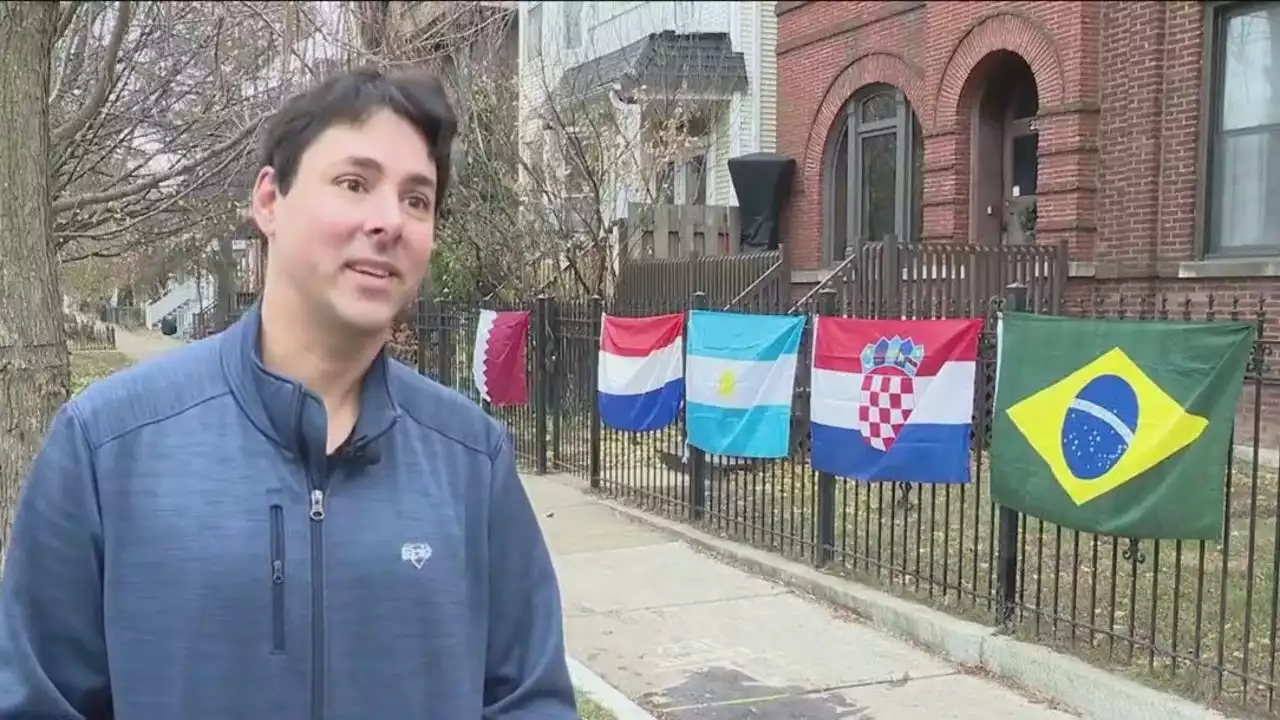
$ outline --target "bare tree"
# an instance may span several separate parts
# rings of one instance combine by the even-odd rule
[[[566,67],[563,59],[532,52],[527,57],[522,102],[528,122],[521,129],[520,161],[527,222],[546,226],[554,265],[584,294],[606,295],[612,286],[619,254],[635,254],[634,236],[620,231],[624,223],[643,227],[656,205],[705,204],[707,159],[714,132],[728,133],[728,104],[723,95],[689,87],[678,66],[712,65],[698,61],[695,48],[688,58],[674,60],[648,45],[653,35],[605,53],[595,53],[598,59]]]
[[[158,282],[194,257],[214,255],[224,264],[227,235],[240,221],[252,172],[252,138],[263,120],[288,94],[337,68],[370,60],[370,53],[352,40],[361,3],[157,2],[2,3],[0,9],[0,118],[5,126],[0,152],[9,186],[0,201],[0,402],[0,534],[6,531],[21,480],[54,413],[67,396],[69,385],[58,263],[115,258],[114,272],[130,267],[135,278],[149,271]],[[432,51],[448,38],[427,36],[400,49]]]
[[[606,293],[612,282],[618,243],[617,222],[626,215],[628,202],[647,204],[676,202],[676,190],[704,185],[705,162],[691,173],[685,167],[700,143],[708,142],[708,118],[721,111],[722,102],[702,100],[679,87],[634,88],[618,93],[609,78],[588,72],[554,74],[554,68],[538,68],[534,85],[521,86],[513,12],[494,11],[491,3],[416,3],[430,22],[419,23],[419,34],[392,36],[387,57],[424,66],[444,76],[453,93],[462,126],[454,152],[455,177],[439,230],[433,268],[434,295],[461,301],[513,299],[544,291],[574,294]],[[680,202],[704,202],[691,192]],[[404,44],[417,45],[417,53],[403,53]],[[520,116],[534,119],[521,127]]]
[[[63,261],[118,254],[214,217],[221,221],[235,210],[235,196],[227,191],[242,182],[249,141],[271,102],[269,71],[272,50],[245,29],[251,16],[230,3],[64,3],[62,35],[52,58],[56,69],[48,97],[51,126],[54,228],[54,248]]]
[[[168,267],[142,259],[152,253],[167,257],[192,231],[212,241],[229,233],[242,221],[253,172],[253,137],[262,120],[288,95],[340,68],[369,63],[395,67],[418,64],[464,41],[457,23],[437,21],[411,37],[392,31],[417,4],[377,2],[243,2],[69,3],[60,18],[62,34],[54,52],[55,77],[49,95],[54,141],[55,249],[63,263],[105,258],[130,258],[117,267]],[[445,19],[463,14],[451,4],[441,5]]]
[[[4,2],[0,4],[0,123],[6,130],[0,134],[0,163],[5,169],[7,188],[0,195],[0,298],[0,541],[6,540],[21,481],[49,423],[70,389],[60,292],[50,243],[51,229],[48,105],[46,101],[50,75],[50,52],[61,23],[61,11],[57,3]]]
[[[520,159],[518,153],[516,111],[518,97],[514,12],[500,15],[476,2],[469,17],[458,19],[478,28],[468,42],[434,63],[432,70],[443,77],[453,96],[461,127],[453,154],[454,180],[442,215],[433,262],[433,292],[437,297],[471,302],[490,297],[533,265],[544,228],[523,224],[520,216],[521,198],[519,185]]]
[[[706,204],[693,189],[705,183],[705,162],[690,163],[707,141],[709,103],[697,98],[680,98],[678,91],[640,92],[630,96],[609,85],[592,87],[579,76],[579,85],[543,89],[531,151],[521,155],[529,206],[542,208],[558,251],[561,266],[586,293],[604,295],[611,288],[618,254],[635,252],[626,244],[633,239],[621,231],[623,220],[637,226],[647,223],[655,206],[677,204]]]

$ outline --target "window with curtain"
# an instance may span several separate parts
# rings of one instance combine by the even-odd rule
[[[1211,105],[1206,147],[1208,155],[1204,226],[1205,246],[1209,254],[1230,255],[1269,254],[1280,251],[1280,3],[1261,2],[1210,4],[1205,15],[1211,35]]]

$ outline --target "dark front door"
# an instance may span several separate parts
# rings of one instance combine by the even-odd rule
[[[1011,52],[997,51],[979,63],[982,84],[971,109],[972,115],[969,233],[972,242],[979,244],[1020,244],[1033,240],[1031,230],[1038,187],[1038,94],[1033,72],[1022,58]]]
[[[1011,118],[1005,125],[1003,148],[1004,210],[1002,240],[1003,244],[1021,244],[1034,241],[1034,226],[1038,173],[1038,131],[1036,117]]]

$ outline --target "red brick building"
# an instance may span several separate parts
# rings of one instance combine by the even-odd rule
[[[796,194],[785,225],[794,269],[815,271],[831,264],[849,235],[877,235],[884,231],[928,241],[1019,242],[1020,228],[1009,217],[1034,199],[1036,242],[1067,242],[1074,278],[1155,282],[1174,290],[1217,286],[1271,291],[1280,272],[1280,95],[1280,59],[1280,3],[1128,2],[779,2],[778,62],[781,94],[778,124],[780,150],[798,160]],[[869,167],[837,182],[833,176],[862,160]],[[832,222],[837,204],[848,207],[844,223]],[[1278,138],[1267,153],[1267,130]]]
[[[782,226],[796,282],[817,282],[860,239],[889,234],[921,241],[982,243],[1066,242],[1070,264],[1069,295],[1168,292],[1202,301],[1212,291],[1234,294],[1247,306],[1263,299],[1271,321],[1280,321],[1280,2],[821,2],[778,2],[779,151],[797,160],[796,190]]]

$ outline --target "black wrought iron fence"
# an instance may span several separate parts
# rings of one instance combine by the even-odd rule
[[[1097,293],[1069,304],[1067,313],[1093,317],[1127,317],[1139,319],[1240,320],[1257,322],[1260,335],[1248,366],[1233,433],[1233,449],[1226,473],[1225,533],[1222,542],[1140,541],[1076,532],[1031,518],[1020,518],[1017,631],[1023,635],[1072,648],[1100,661],[1142,667],[1164,686],[1199,699],[1220,700],[1234,706],[1276,714],[1277,603],[1280,598],[1280,536],[1275,529],[1279,506],[1275,424],[1280,418],[1275,402],[1280,395],[1271,363],[1275,342],[1266,332],[1269,321],[1262,299],[1235,297]],[[1204,482],[1221,482],[1224,478],[1206,477]]]
[[[1233,456],[1227,475],[1226,533],[1222,542],[1140,541],[1078,532],[999,509],[990,502],[987,464],[996,354],[995,317],[1004,299],[977,304],[971,297],[904,298],[893,314],[907,318],[985,316],[976,372],[972,481],[967,486],[853,482],[817,473],[808,465],[808,371],[801,361],[794,404],[793,448],[789,458],[767,461],[714,457],[686,447],[682,423],[650,433],[621,432],[601,426],[595,401],[601,312],[638,317],[672,311],[671,303],[607,305],[599,300],[561,302],[546,297],[522,307],[533,314],[529,353],[530,405],[492,411],[510,426],[520,460],[531,470],[572,472],[603,493],[651,512],[698,524],[711,532],[809,562],[973,620],[1005,625],[1016,635],[1063,649],[1104,665],[1137,670],[1156,686],[1197,699],[1276,714],[1276,646],[1280,638],[1280,533],[1276,532],[1280,506],[1280,385],[1271,365],[1274,341],[1267,337],[1257,342],[1237,416]],[[1202,320],[1248,319],[1270,329],[1262,301],[1204,295],[1181,297],[1099,291],[1061,303],[1061,298],[1033,302],[1033,309],[1093,317]],[[434,305],[420,319],[423,371],[475,398],[470,368],[476,309]],[[840,315],[848,308],[835,291],[823,291],[792,308],[795,313]],[[686,306],[706,306],[706,296],[699,293]],[[771,306],[742,308],[754,312],[780,312]],[[806,358],[810,340],[806,330],[800,354]]]
[[[64,322],[64,330],[69,349],[73,351],[104,350],[115,350],[117,346],[115,328],[109,325],[73,316],[67,316]]]
[[[524,405],[493,407],[482,398],[474,381],[474,348],[480,309],[446,302],[429,302],[420,304],[418,312],[419,347],[417,353],[419,371],[464,394],[508,426],[519,461],[541,471],[546,471],[546,432],[539,441],[539,428],[546,423],[546,400],[549,395],[546,371],[539,371],[539,360],[550,353],[545,337],[549,319],[538,311],[544,305],[532,304],[525,308],[507,305],[486,308],[494,310],[528,310],[531,314],[531,324],[526,346],[526,379],[530,402]]]
[[[98,318],[104,323],[115,325],[129,329],[139,328],[145,326],[145,309],[140,307],[127,307],[104,305],[99,309]]]

